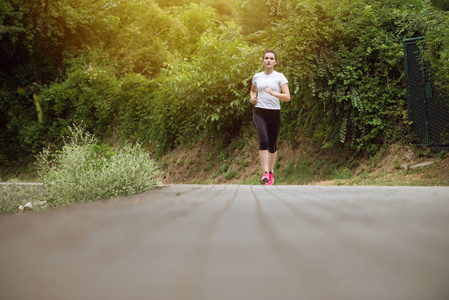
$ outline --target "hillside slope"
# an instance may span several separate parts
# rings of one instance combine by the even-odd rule
[[[449,185],[449,159],[446,158],[448,152],[432,153],[431,149],[411,147],[397,143],[381,149],[374,157],[352,157],[350,153],[340,153],[337,151],[325,150],[303,140],[298,142],[296,147],[286,143],[280,144],[278,159],[275,169],[275,184],[314,185],[415,185],[419,186],[440,185],[445,186]],[[257,151],[257,142],[255,140],[232,151],[230,146],[220,150],[204,141],[200,142],[192,147],[180,146],[167,155],[160,159],[160,166],[164,174],[163,184],[257,184],[261,175]],[[414,167],[423,163],[431,163],[426,166]]]

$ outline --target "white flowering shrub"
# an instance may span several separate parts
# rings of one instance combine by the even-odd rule
[[[152,189],[157,186],[160,172],[148,153],[143,150],[140,144],[132,145],[126,145],[121,149],[116,151],[105,145],[98,145],[97,141],[92,135],[85,133],[81,127],[75,127],[71,129],[72,135],[70,139],[66,140],[62,150],[52,155],[48,149],[44,150],[39,157],[38,164],[44,188],[45,197],[50,206],[54,206],[78,202],[132,195]]]

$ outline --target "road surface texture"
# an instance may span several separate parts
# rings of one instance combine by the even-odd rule
[[[449,300],[449,187],[348,187],[224,185],[212,186],[175,185],[157,189],[134,197],[80,204],[38,213],[0,216],[0,300],[28,299],[137,300],[415,300]]]

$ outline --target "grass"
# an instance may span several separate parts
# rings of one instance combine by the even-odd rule
[[[4,184],[0,185],[0,213],[9,213],[18,211],[18,207],[21,205],[24,206],[27,202],[40,201],[42,198],[42,186],[35,185],[22,185],[16,180],[14,180],[8,184]]]
[[[442,160],[436,162],[432,165],[412,170],[398,170],[395,172],[374,172],[371,174],[366,174],[362,173],[346,180],[342,180],[336,184],[343,185],[366,185],[389,186],[449,186],[449,160]]]

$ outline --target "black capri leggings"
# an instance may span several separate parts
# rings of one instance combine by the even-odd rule
[[[277,140],[281,124],[281,117],[280,110],[274,110],[258,108],[256,107],[253,114],[253,122],[258,133],[259,137],[259,150],[267,150],[271,153],[275,153],[277,149]]]

